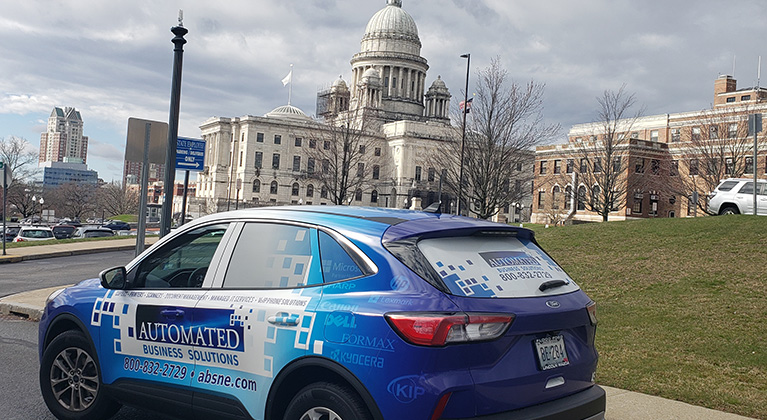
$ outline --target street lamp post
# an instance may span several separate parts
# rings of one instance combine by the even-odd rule
[[[469,82],[470,60],[470,53],[459,56],[462,58],[467,58],[467,63],[465,85],[465,95],[463,104],[462,131],[459,174],[458,185],[458,192],[456,212],[457,216],[461,214],[462,191],[463,185],[464,158],[465,148],[466,126],[466,116],[468,109],[468,92]]]

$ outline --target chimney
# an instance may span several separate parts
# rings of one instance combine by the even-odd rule
[[[715,81],[715,91],[714,104],[717,105],[726,103],[726,98],[723,96],[728,93],[735,92],[737,89],[737,82],[732,76],[728,75],[720,75]]]

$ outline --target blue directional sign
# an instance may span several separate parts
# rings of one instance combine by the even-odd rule
[[[179,170],[204,171],[205,146],[205,140],[180,137],[177,138],[176,163],[176,169]]]

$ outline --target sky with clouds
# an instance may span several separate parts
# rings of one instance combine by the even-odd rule
[[[294,63],[292,103],[313,116],[317,91],[330,85],[339,75],[349,82],[351,75],[350,59],[358,50],[368,20],[386,5],[386,0],[232,0],[226,1],[178,0],[117,2],[101,0],[28,0],[4,3],[0,23],[0,137],[24,136],[35,149],[54,106],[78,108],[84,120],[84,134],[90,137],[88,163],[105,181],[121,180],[128,117],[168,122],[173,53],[170,28],[177,24],[178,9],[184,9],[184,26],[189,30],[184,55],[179,136],[200,137],[199,125],[208,118],[262,115],[287,102],[289,90],[280,83]],[[767,54],[767,26],[760,20],[767,15],[767,3],[762,0],[715,1],[637,0],[549,0],[536,2],[515,0],[403,0],[403,7],[416,21],[423,46],[420,54],[428,60],[427,87],[440,75],[456,99],[462,96],[467,64],[459,55],[471,52],[471,72],[487,67],[492,59],[499,56],[510,77],[521,83],[531,80],[545,84],[545,120],[562,125],[561,142],[572,124],[595,121],[598,97],[606,89],[618,90],[624,83],[648,115],[698,110],[712,106],[714,81],[720,74],[734,74],[739,88],[757,85],[758,56]]]

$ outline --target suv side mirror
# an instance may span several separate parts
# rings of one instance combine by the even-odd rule
[[[121,266],[119,267],[115,267],[104,270],[99,274],[101,280],[101,284],[104,288],[109,289],[124,289],[126,285],[126,278],[127,276],[125,267]]]

